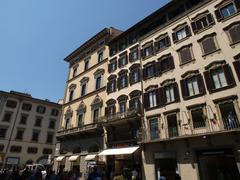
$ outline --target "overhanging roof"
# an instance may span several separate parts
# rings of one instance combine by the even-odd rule
[[[117,155],[130,154],[134,153],[138,148],[139,150],[139,146],[134,146],[134,147],[118,148],[107,149],[102,151],[102,152],[98,154],[100,155]]]

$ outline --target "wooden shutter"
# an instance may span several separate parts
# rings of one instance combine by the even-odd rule
[[[150,105],[149,100],[149,95],[146,91],[146,93],[144,93],[144,105],[145,109],[149,108]]]
[[[118,77],[117,82],[117,88],[120,89],[121,87],[120,88],[120,83],[121,77]]]
[[[183,48],[183,49],[179,51],[181,58],[181,64],[188,62],[192,60],[192,55],[191,54],[190,47],[187,47]]]
[[[185,29],[187,37],[191,36],[191,32],[189,26],[187,25],[186,24]]]
[[[105,107],[105,116],[108,117],[108,107]]]
[[[218,22],[222,20],[223,18],[221,14],[220,9],[218,9],[214,11],[216,17]]]
[[[157,92],[159,95],[158,100],[159,98],[158,102],[159,100],[159,105],[162,106],[165,104],[166,104],[166,99],[165,88],[164,87],[160,87],[158,90],[158,92]]]
[[[109,95],[110,89],[110,82],[108,82],[107,85],[107,92]]]
[[[231,37],[232,41],[232,43],[234,43],[240,41],[240,32],[239,34],[240,30],[240,24],[236,24],[238,25],[235,25],[229,29],[229,33]]]
[[[223,68],[224,72],[228,85],[231,86],[236,84],[233,74],[231,68],[228,64],[224,65]]]
[[[156,96],[156,100],[157,106],[161,105],[161,99],[160,99],[162,95],[162,89],[160,88],[156,89],[155,90]]]
[[[126,81],[126,83],[125,87],[127,87],[129,82],[128,75],[126,75],[128,74],[124,75],[124,77]]]
[[[132,85],[133,83],[133,74],[132,70],[129,74],[129,84]]]
[[[150,65],[154,67],[153,68],[154,76],[157,76],[158,75],[157,68],[157,62],[154,62]]]
[[[187,80],[184,79],[180,80],[181,89],[183,98],[184,99],[186,99],[188,96],[188,91],[186,83],[186,81]]]
[[[240,10],[240,0],[234,0],[235,5],[238,11]]]
[[[191,25],[193,31],[195,34],[198,30],[195,22],[192,22]]]
[[[173,56],[171,54],[168,59],[169,63],[169,67],[170,69],[174,69],[175,68]]]
[[[159,49],[159,44],[158,46],[159,42],[158,44],[159,41],[155,41],[157,42],[154,42],[154,48],[156,53]]]
[[[206,95],[206,92],[204,84],[203,78],[201,74],[199,74],[195,77],[197,78],[198,86],[200,94],[204,95],[205,93]]]
[[[206,54],[207,54],[212,52],[216,50],[217,49],[214,39],[214,37],[210,36],[212,37],[207,37],[206,39],[202,40],[201,44],[202,42],[202,47],[205,55]]]
[[[109,65],[108,63],[108,71],[109,73],[112,72],[111,66],[111,62]]]
[[[144,51],[144,49],[141,49],[140,52],[141,58],[145,58]]]
[[[146,80],[147,79],[146,72],[146,68],[147,67],[143,68],[142,72],[143,80]]]
[[[117,80],[115,78],[113,82],[114,84],[114,91],[116,91],[117,87]]]
[[[178,41],[176,36],[176,32],[173,32],[172,34],[172,38],[174,43]]]
[[[239,82],[240,80],[240,60],[236,61],[233,62],[233,63],[235,70],[236,73],[238,77]]]
[[[169,47],[171,44],[170,37],[168,36],[165,37],[166,46]]]
[[[179,91],[177,82],[176,81],[173,85],[174,93],[175,102],[179,102],[180,100]]]
[[[214,25],[215,23],[214,19],[211,13],[209,13],[208,15],[207,13],[207,18],[209,26],[210,25]]]
[[[150,49],[150,54],[153,55],[155,53],[154,50],[153,44],[151,44]]]
[[[210,71],[205,71],[204,74],[204,76],[207,88],[210,94],[211,93],[212,93],[214,89],[214,85],[211,77]]]
[[[128,58],[128,54],[125,55],[126,60],[126,64],[128,64],[129,61],[128,60],[129,56]]]
[[[159,62],[155,62],[156,69],[156,73],[157,77],[159,75],[161,75],[161,61],[157,61]]]
[[[132,62],[133,61],[133,57],[132,54],[134,53],[130,52],[129,55],[129,62]]]

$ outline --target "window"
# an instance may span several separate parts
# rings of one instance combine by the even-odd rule
[[[10,147],[10,152],[19,153],[21,152],[22,148],[21,146],[14,145]]]
[[[84,61],[84,71],[85,71],[89,69],[89,63],[90,59],[88,59]]]
[[[160,64],[159,67],[160,65],[160,70],[161,72],[159,73],[162,73],[170,70],[175,68],[173,57],[170,55],[166,55],[160,58],[158,63]]]
[[[174,87],[172,86],[168,86],[166,87],[165,88],[165,94],[167,103],[169,103],[175,101],[174,92]]]
[[[96,79],[96,88],[95,86],[96,90],[101,88],[101,86],[102,76],[100,75],[101,76],[97,76]]]
[[[10,122],[11,120],[12,114],[14,113],[10,112],[7,111],[7,113],[6,111],[3,117],[2,121],[6,122]]]
[[[28,115],[24,114],[22,114],[20,118],[20,120],[19,124],[25,125],[27,122]]]
[[[44,114],[46,110],[46,107],[42,106],[37,106],[37,112],[41,114]]]
[[[201,128],[206,126],[205,121],[205,116],[203,112],[203,108],[197,108],[199,109],[195,109],[191,110],[191,114],[192,118],[193,128]]]
[[[235,44],[240,42],[240,32],[239,34],[240,30],[240,23],[238,22],[236,22],[232,24],[226,28],[223,29],[227,32],[227,34],[228,36],[231,44]]]
[[[191,24],[193,32],[196,33],[199,31],[200,31],[214,24],[215,24],[215,22],[213,18],[212,14],[208,13],[210,14],[206,14],[203,16],[202,14],[200,18],[196,17],[198,18],[194,20],[193,21]]]
[[[16,135],[15,139],[18,140],[22,140],[23,138],[24,130],[22,129],[18,129]]]
[[[49,133],[47,135],[46,143],[48,143],[52,144],[53,142],[53,136],[54,138],[53,134]]]
[[[17,101],[11,100],[7,100],[6,105],[6,107],[12,108],[16,108],[17,105]]]
[[[97,123],[98,119],[100,116],[100,111],[99,113],[100,109],[98,108],[96,109],[94,109],[93,112],[93,123]]]
[[[122,89],[128,86],[128,81],[127,74],[123,74],[125,75],[121,75],[118,79],[118,89]]]
[[[149,45],[147,45],[144,47],[143,48],[141,51],[141,55],[143,59],[149,56],[153,55],[154,51],[153,53],[153,44],[152,43]]]
[[[66,119],[65,122],[65,129],[69,129],[70,127],[70,119]]]
[[[111,46],[110,49],[109,53],[111,57],[112,56],[115,55],[117,52],[117,44],[115,44]]]
[[[172,138],[170,137],[175,137],[179,135],[178,130],[177,114],[174,113],[174,114],[167,115],[168,132],[169,137]]]
[[[126,102],[124,100],[123,102],[119,102],[119,112],[122,113],[126,112]]]
[[[179,26],[181,27],[176,28],[172,31],[174,31],[172,34],[173,41],[174,43],[184,39],[187,37],[191,36],[191,33],[188,25],[184,25],[184,28],[183,25]]]
[[[170,46],[171,45],[169,36],[164,36],[166,37],[162,37],[158,39],[157,40],[154,44],[155,44],[155,47],[156,51],[160,51]]]
[[[0,144],[0,152],[3,152],[4,148],[4,145],[2,144]]]
[[[86,94],[86,88],[87,84],[85,83],[81,85],[81,96],[87,95]]]
[[[49,124],[48,128],[51,129],[55,129],[55,124],[56,120],[51,119],[49,122]]]
[[[99,51],[98,54],[98,63],[102,62],[103,60],[103,51]]]
[[[108,71],[109,73],[114,72],[117,68],[117,59],[115,58],[109,61],[111,62],[108,64]]]
[[[129,75],[129,81],[130,85],[134,84],[140,81],[140,69],[135,69],[131,71]]]
[[[151,140],[158,139],[159,137],[159,132],[158,123],[158,119],[156,118],[149,120],[150,128],[150,136]]]
[[[186,77],[186,78],[180,81],[181,85],[181,87],[183,99],[187,99],[191,97],[194,97],[199,96],[205,94],[205,88],[202,76],[201,74],[195,74],[189,77]]]
[[[69,101],[70,103],[73,99],[74,95],[74,90],[70,90],[69,97]]]
[[[157,106],[156,92],[157,91],[150,91],[148,94],[149,103],[149,107],[151,108]]]
[[[118,64],[119,68],[123,67],[124,66],[128,63],[128,61],[127,57],[128,59],[127,54],[123,55],[122,54],[118,60]]]
[[[37,131],[33,131],[32,137],[32,141],[36,141],[37,142],[39,138],[39,132]]]
[[[215,10],[215,14],[218,21],[224,20],[225,19],[231,16],[236,13],[237,13],[237,9],[236,7],[240,8],[239,7],[240,5],[238,4],[240,4],[238,0],[235,0],[235,3],[230,3],[224,6],[219,7],[217,8],[219,9]]]
[[[74,67],[73,70],[73,75],[72,76],[73,78],[76,77],[77,73],[77,67]]]
[[[8,128],[6,127],[0,127],[0,138],[5,138]]]
[[[111,93],[116,91],[116,79],[113,79],[109,80],[109,81],[107,85],[107,93]]]
[[[127,44],[128,40],[126,39],[122,40],[124,41],[119,42],[119,51],[120,51],[124,50],[127,46]]]
[[[23,103],[22,106],[22,110],[27,111],[31,111],[32,105],[27,103]]]
[[[35,124],[36,127],[41,127],[42,119],[42,117],[36,117]]]
[[[129,102],[129,108],[130,110],[134,110],[139,111],[141,107],[139,106],[141,105],[140,102],[140,98],[138,97],[133,97],[135,98],[131,98],[131,100]]]
[[[107,108],[107,114],[105,114],[109,117],[113,116],[115,113],[115,105],[109,105]]]
[[[208,89],[210,93],[215,91],[220,90],[223,88],[228,88],[232,87],[236,84],[233,76],[232,71],[229,65],[227,64],[224,65],[216,68],[210,69],[204,72],[205,79],[207,86]]]
[[[192,49],[191,51],[191,46],[189,45],[190,46],[185,46],[179,49],[178,52],[180,60],[180,64],[184,64],[192,61],[193,60]]]
[[[46,148],[44,148],[42,153],[45,154],[52,154],[52,149]]]
[[[218,50],[217,44],[216,42],[216,38],[215,36],[216,34],[208,36],[207,36],[200,40],[199,40],[203,53],[203,55],[207,55]]]
[[[235,70],[236,73],[239,80],[240,82],[240,54],[238,54],[238,55],[234,57],[235,61],[233,63]]]
[[[78,127],[79,127],[83,126],[84,122],[83,121],[83,113],[79,113],[81,114],[78,114]]]
[[[151,77],[155,76],[155,70],[156,72],[155,67],[155,62],[153,62],[149,64],[144,67],[143,72],[143,78],[146,79],[151,78]]]
[[[37,154],[38,150],[38,148],[36,147],[28,147],[27,152],[27,153],[32,154]]]
[[[135,48],[131,50],[129,54],[129,61],[132,62],[137,60],[138,58],[138,48]]]
[[[51,111],[51,115],[54,116],[58,116],[59,112],[59,110],[57,109],[52,109]]]

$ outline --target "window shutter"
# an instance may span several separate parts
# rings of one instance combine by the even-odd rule
[[[108,81],[107,86],[107,92],[109,95],[110,87],[110,83]]]
[[[141,49],[140,52],[141,58],[142,58],[146,57],[144,55],[144,49]]]
[[[240,0],[234,0],[235,5],[238,11],[240,10]]]
[[[210,94],[211,92],[212,94],[214,87],[212,80],[211,75],[209,71],[205,71],[204,74],[204,76],[207,88]]]
[[[202,47],[205,55],[206,54],[210,53],[217,49],[216,45],[214,41],[214,37],[209,37],[205,39],[202,41]]]
[[[232,72],[231,67],[227,64],[223,66],[224,73],[227,81],[228,85],[235,85],[236,83]]]
[[[165,92],[164,87],[160,87],[158,90],[157,95],[158,93],[159,97],[157,97],[159,102],[158,105],[163,106],[165,103],[166,105],[166,96]]]
[[[108,64],[108,71],[109,73],[112,72],[111,68],[111,64]]]
[[[153,62],[152,64],[153,68],[154,76],[157,76],[158,75],[157,68],[157,62]]]
[[[218,9],[214,11],[216,17],[218,22],[222,20],[223,18],[221,14],[220,9]]]
[[[105,107],[105,115],[107,118],[108,114],[108,107]]]
[[[120,76],[117,80],[117,88],[120,89],[120,78],[121,80]]]
[[[132,62],[133,61],[132,52],[130,52],[129,55],[129,62]]]
[[[187,37],[191,36],[191,32],[189,26],[187,26],[189,25],[185,26],[185,29]]]
[[[126,59],[126,64],[128,64],[129,60],[128,54],[127,53],[125,57]]]
[[[114,63],[115,65],[115,69],[114,70],[118,69],[117,68],[117,60],[115,60]]]
[[[156,41],[155,43],[154,41],[154,47],[156,53],[159,49],[158,42],[159,41]]]
[[[173,85],[174,93],[175,102],[179,102],[180,100],[179,91],[177,82],[176,81]]]
[[[209,13],[208,15],[207,13],[207,18],[209,26],[210,25],[214,25],[215,23],[214,19],[211,13]]]
[[[178,41],[177,40],[176,33],[174,31],[172,34],[172,38],[174,43]]]
[[[117,84],[117,80],[116,79],[113,81],[114,85],[114,91],[116,91],[117,87],[116,88]]]
[[[117,113],[116,112],[116,106],[114,104],[113,109],[113,114]]]
[[[159,62],[155,62],[156,69],[156,73],[157,77],[159,75],[161,75],[161,61],[157,61]]]
[[[142,72],[143,78],[143,80],[146,80],[147,79],[146,72],[146,68],[147,67],[143,68]]]
[[[199,88],[200,95],[201,94],[203,95],[206,94],[205,86],[204,85],[203,78],[201,74],[199,74],[196,76]]]
[[[156,94],[156,100],[157,106],[162,105],[161,102],[162,104],[161,99],[162,94],[162,90],[163,89],[159,88],[155,90]]]
[[[128,75],[126,73],[125,77],[126,81],[126,86],[124,87],[127,87],[129,83]]]
[[[132,70],[129,74],[129,84],[132,85],[133,83],[133,74]]]
[[[149,108],[150,104],[149,103],[149,95],[146,91],[146,93],[144,93],[144,105],[145,109]]]
[[[240,40],[240,32],[239,34],[240,30],[240,24],[238,24],[233,26],[228,30],[231,37],[232,43],[239,42]]]
[[[165,37],[166,45],[167,47],[171,45],[170,38],[171,37],[167,36]]]
[[[130,99],[132,100],[129,100],[129,108],[130,110],[134,110],[134,99]]]
[[[181,89],[183,98],[184,99],[186,99],[188,96],[188,90],[186,84],[185,79],[184,79],[180,80]]]
[[[169,63],[169,67],[170,69],[174,69],[175,68],[173,56],[171,54],[168,59]]]
[[[140,69],[137,70],[138,74],[138,82],[142,80],[142,76],[140,70]]]
[[[154,44],[151,44],[150,49],[150,53],[152,56],[155,52],[153,51],[155,51],[153,45]]]
[[[120,69],[121,65],[121,58],[118,58],[118,66]]]
[[[195,22],[192,22],[191,25],[193,31],[195,34],[198,30]]]
[[[233,62],[233,63],[235,70],[235,71],[238,77],[238,78],[240,82],[240,60],[236,61]]]

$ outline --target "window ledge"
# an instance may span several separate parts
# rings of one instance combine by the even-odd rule
[[[232,88],[236,86],[236,84],[230,84],[232,85],[228,85],[217,89],[212,89],[211,92],[208,93],[213,93],[218,92]]]
[[[190,35],[180,40],[178,40],[173,43],[178,44],[190,38],[192,36]]]
[[[217,49],[213,51],[203,54],[202,57],[204,57],[204,58],[209,55],[213,54],[213,53],[221,51],[220,47],[219,49]]]
[[[240,40],[238,40],[238,41],[230,43],[230,45],[231,47],[239,43],[240,43]]]
[[[195,59],[191,59],[193,60],[190,60],[186,62],[180,64],[180,66],[183,66],[190,63],[195,62]]]
[[[207,26],[201,29],[194,33],[196,35],[201,33],[207,30],[212,28],[215,24],[213,24],[208,26]]]
[[[220,22],[224,22],[240,14],[240,10],[239,12],[237,12],[227,17],[222,19],[221,21],[220,19]]]
[[[145,60],[149,58],[154,56],[155,54],[153,52],[153,54],[143,57],[142,60]]]
[[[200,97],[204,95],[205,94],[201,93],[199,94],[190,96],[184,97],[184,100],[189,100],[195,98]]]
[[[158,53],[160,53],[169,48],[171,46],[165,46],[167,47],[161,48],[155,51],[156,55]]]

